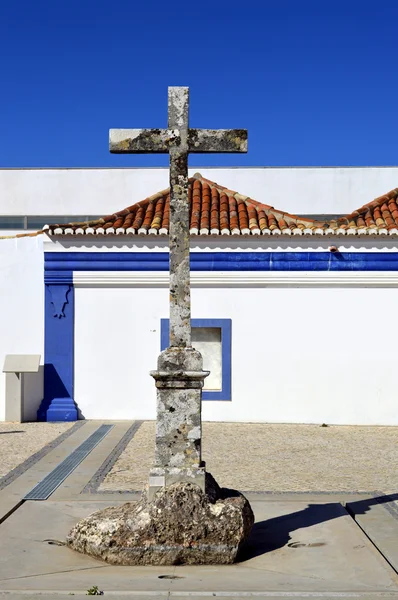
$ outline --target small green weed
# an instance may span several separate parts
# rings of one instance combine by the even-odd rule
[[[92,587],[88,589],[86,595],[103,595],[103,591],[101,590],[99,590],[98,586],[92,586]]]

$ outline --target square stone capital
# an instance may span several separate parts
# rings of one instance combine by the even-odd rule
[[[180,372],[184,371],[191,372],[199,371],[202,372],[203,366],[203,360],[200,352],[191,347],[184,348],[176,347],[168,347],[158,356],[158,372]]]
[[[166,371],[151,371],[150,375],[155,379],[157,388],[184,389],[201,389],[204,383],[204,379],[209,375],[210,371],[176,371],[172,372]]]

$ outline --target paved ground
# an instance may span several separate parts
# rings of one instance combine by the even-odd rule
[[[115,598],[129,598],[152,600],[169,592],[186,597],[239,596],[262,596],[266,592],[288,597],[313,596],[320,592],[325,598],[353,596],[361,599],[370,594],[398,595],[398,578],[393,568],[386,562],[343,507],[337,502],[309,505],[301,500],[268,502],[264,498],[251,503],[256,516],[256,525],[239,564],[230,566],[196,566],[120,567],[111,565],[77,553],[61,545],[68,532],[78,519],[106,506],[106,501],[66,502],[53,501],[25,503],[2,524],[0,531],[1,539],[8,551],[0,554],[0,592],[10,592],[14,600],[25,592],[49,594],[82,594],[94,586]],[[389,523],[392,542],[396,537],[398,522],[391,519]]]
[[[203,456],[208,469],[222,485],[248,491],[271,491],[288,492],[311,491],[365,491],[378,490],[390,493],[398,491],[398,427],[369,427],[301,425],[214,423],[203,423]],[[146,481],[149,468],[153,460],[155,426],[154,422],[144,422],[101,485],[99,490],[140,490]]]
[[[72,427],[75,423],[0,423],[0,478],[16,467],[47,444]]]
[[[147,478],[146,464],[151,462],[150,449],[153,444],[153,423],[116,422],[110,431],[44,501],[22,501],[27,492],[95,433],[102,422],[89,421],[79,423],[59,436],[5,479],[0,487],[0,548],[7,551],[0,551],[0,599],[24,600],[53,597],[63,600],[86,597],[88,589],[97,587],[107,596],[147,600],[195,597],[200,600],[219,595],[224,600],[250,597],[267,600],[322,598],[372,600],[384,598],[398,600],[398,493],[389,497],[373,493],[341,493],[273,494],[247,493],[256,517],[256,523],[238,564],[225,567],[116,567],[73,552],[64,546],[65,537],[72,526],[82,517],[107,506],[138,499],[140,495],[121,492],[116,477],[123,477],[126,485],[127,472],[137,482]],[[396,430],[384,428],[323,428],[308,426],[205,424],[205,455],[212,470],[225,484],[249,481],[250,472],[256,479],[252,488],[258,489],[263,480],[282,488],[283,480],[278,470],[283,470],[300,491],[321,482],[322,486],[340,483],[339,473],[350,490],[360,481],[367,488],[384,485],[397,489],[394,476],[397,440]],[[101,492],[98,487],[107,475],[120,490],[113,492]],[[8,433],[5,437],[23,435]]]

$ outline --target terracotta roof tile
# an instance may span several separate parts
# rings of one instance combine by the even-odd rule
[[[346,216],[326,222],[303,218],[275,209],[271,206],[257,201],[204,178],[199,174],[195,174],[189,181],[190,225],[190,235],[226,234],[239,235],[298,235],[391,234],[398,234],[398,188],[370,202]],[[170,194],[168,188],[144,200],[118,212],[95,221],[48,226],[44,228],[49,235],[100,234],[114,233],[118,234],[165,235],[169,233],[170,213]]]

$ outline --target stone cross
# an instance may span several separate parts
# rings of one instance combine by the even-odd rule
[[[189,100],[189,87],[168,87],[168,129],[110,129],[110,152],[115,153],[170,153],[170,327],[170,347],[191,347],[190,309],[189,225],[188,182],[188,153],[233,152],[247,152],[247,130],[225,130],[191,129],[188,124]]]
[[[150,497],[160,487],[182,480],[194,481],[204,489],[205,483],[204,465],[201,459],[201,396],[204,379],[209,373],[202,370],[203,362],[200,354],[191,347],[191,323],[189,234],[188,169],[188,153],[233,152],[247,152],[247,130],[214,130],[189,128],[188,120],[189,104],[189,87],[168,87],[168,129],[110,129],[110,152],[115,153],[170,153],[170,216],[169,237],[170,259],[170,347],[159,356],[157,371],[151,372],[156,381],[157,393],[157,421],[155,463],[150,475]]]

